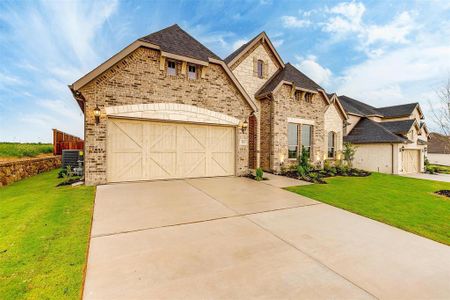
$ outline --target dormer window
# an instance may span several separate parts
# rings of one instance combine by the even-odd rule
[[[257,63],[257,75],[259,78],[263,78],[264,74],[264,69],[263,71],[264,63],[262,60],[258,60]]]
[[[168,61],[167,64],[167,75],[174,76],[176,76],[176,63],[173,61]]]
[[[188,68],[188,78],[193,80],[197,79],[197,69],[195,65],[189,65]]]

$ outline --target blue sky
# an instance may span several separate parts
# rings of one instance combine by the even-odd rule
[[[57,128],[79,136],[83,135],[82,114],[66,87],[139,37],[177,23],[221,57],[225,57],[243,43],[263,31],[267,32],[285,62],[291,62],[330,92],[336,92],[363,100],[375,106],[383,106],[411,102],[420,102],[431,125],[430,103],[438,103],[435,91],[444,85],[450,75],[450,1],[293,1],[241,1],[234,1],[43,1],[0,1],[0,141],[51,141],[51,128]]]

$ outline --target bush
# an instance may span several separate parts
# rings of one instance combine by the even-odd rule
[[[255,178],[258,182],[259,181],[263,180],[263,176],[264,172],[263,172],[262,168],[257,168],[256,171],[255,176],[256,174]]]

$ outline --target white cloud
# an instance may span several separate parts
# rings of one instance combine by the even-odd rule
[[[298,68],[317,83],[326,85],[330,82],[332,75],[331,70],[327,68],[322,66],[317,62],[317,58],[311,55],[306,58],[300,57],[296,57],[299,63],[295,65]]]
[[[381,41],[381,42],[402,43],[408,43],[407,37],[413,30],[415,27],[414,21],[410,13],[406,12],[402,12],[391,23],[382,26],[372,25],[365,28],[365,34],[367,38],[366,44],[370,45],[371,44]]]
[[[283,26],[286,28],[298,28],[307,27],[312,24],[311,23],[309,20],[304,19],[300,19],[294,16],[282,16],[281,21],[282,19]]]
[[[66,101],[58,100],[50,100],[46,99],[48,100],[38,100],[38,105],[56,113],[60,116],[66,117],[77,121],[82,121],[81,111],[76,109],[71,105],[69,106]]]
[[[275,47],[277,48],[283,45],[284,41],[283,39],[279,39],[277,40],[273,40],[272,42],[274,46]]]
[[[4,73],[0,71],[0,89],[5,88],[3,87],[10,86],[21,85],[24,83],[23,80],[16,76],[10,74]]]
[[[240,47],[246,43],[247,43],[247,40],[245,39],[239,39],[234,42],[232,47],[233,51],[238,49]]]
[[[343,72],[343,76],[339,80],[337,88],[339,94],[345,94],[365,100],[376,106],[394,105],[395,104],[411,102],[420,102],[424,108],[428,107],[428,102],[423,97],[423,95],[433,95],[440,81],[447,78],[450,70],[450,44],[442,45],[428,41],[392,51],[378,57],[371,58],[359,64],[350,67]]]
[[[416,28],[415,20],[410,12],[404,11],[399,14],[391,21],[385,24],[367,24],[363,19],[366,9],[363,3],[357,2],[344,2],[326,10],[329,15],[329,19],[322,24],[322,31],[334,34],[338,41],[348,37],[356,37],[359,41],[359,49],[365,51],[369,56],[378,55],[383,51],[383,47],[393,44],[403,44],[409,42],[408,37]],[[378,49],[372,49],[371,46],[376,46]]]

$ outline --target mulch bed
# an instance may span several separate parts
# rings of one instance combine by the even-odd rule
[[[57,187],[63,186],[72,185],[72,184],[80,181],[80,178],[75,178],[73,179],[69,179],[71,180],[64,181],[58,184]]]
[[[450,197],[450,190],[438,190],[440,191],[437,191],[434,193],[442,196]]]

